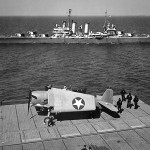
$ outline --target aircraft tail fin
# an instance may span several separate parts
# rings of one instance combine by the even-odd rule
[[[102,97],[101,98],[100,100],[99,98],[97,102],[101,105],[107,108],[112,111],[117,112],[118,112],[118,110],[113,104],[113,90],[111,89],[107,89],[104,93]]]
[[[101,99],[101,101],[113,104],[113,90],[111,89],[107,89],[104,93]]]

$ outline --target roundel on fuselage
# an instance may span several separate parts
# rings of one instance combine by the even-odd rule
[[[73,99],[72,102],[73,107],[77,110],[79,110],[83,109],[85,105],[85,101],[81,98],[79,97],[77,97]]]

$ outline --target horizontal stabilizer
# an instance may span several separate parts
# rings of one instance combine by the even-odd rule
[[[113,104],[101,101],[98,101],[98,103],[112,111],[117,112],[118,112],[118,110]]]

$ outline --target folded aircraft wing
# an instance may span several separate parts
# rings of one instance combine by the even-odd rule
[[[54,112],[69,112],[82,111],[86,111],[95,110],[96,108],[95,99],[93,95],[86,94],[74,92],[69,90],[64,89],[60,89],[52,88],[48,93],[48,102],[52,107],[52,104],[54,108]]]

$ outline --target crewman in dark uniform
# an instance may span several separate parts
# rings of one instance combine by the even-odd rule
[[[139,98],[135,95],[134,99],[133,100],[135,108],[136,110],[138,108],[138,104]]]
[[[121,109],[122,103],[121,99],[120,97],[118,101],[117,101],[118,113],[121,112],[122,108]]]
[[[127,96],[127,108],[130,107],[131,109],[132,105],[131,102],[132,98],[131,93],[130,91],[129,94]]]
[[[125,101],[125,97],[126,91],[123,89],[125,88],[123,88],[120,93],[122,97],[122,101]]]

